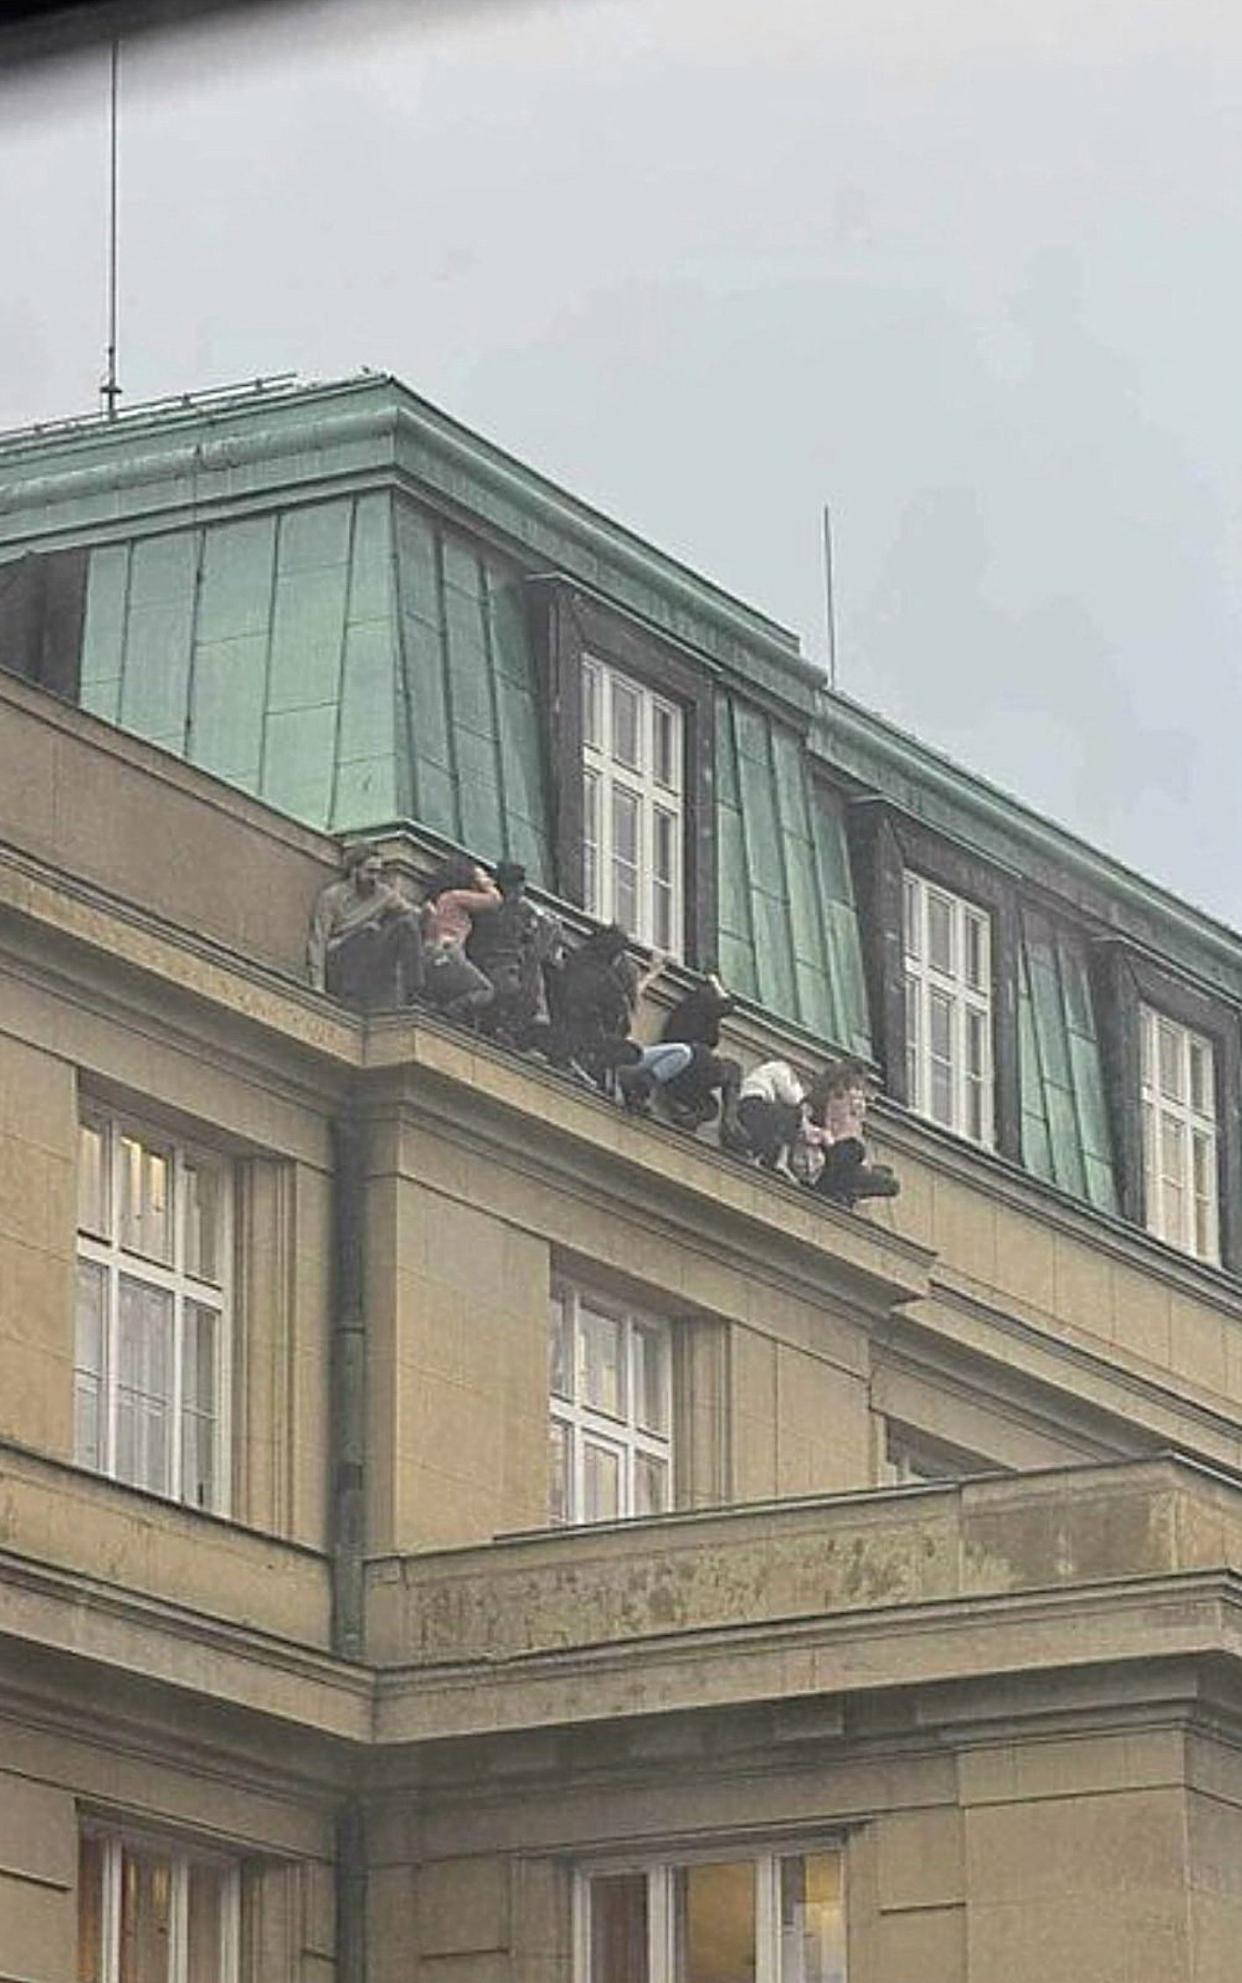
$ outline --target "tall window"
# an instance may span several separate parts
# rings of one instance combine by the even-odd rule
[[[226,1512],[228,1496],[229,1292],[231,1168],[226,1162],[181,1145],[162,1133],[111,1115],[91,1112],[80,1120],[75,1378],[75,1456],[80,1463],[135,1486],[215,1512]]]
[[[551,1402],[549,1516],[556,1523],[594,1522],[664,1512],[671,1504],[671,1347],[668,1323],[634,1313],[563,1284],[554,1288],[550,1313],[550,1390]]]
[[[82,1835],[79,1854],[78,1983],[238,1983],[239,1869],[234,1862],[212,1855],[194,1853],[166,1842],[91,1830]]]
[[[907,1098],[911,1109],[978,1143],[990,1146],[994,1139],[994,1085],[992,1040],[991,927],[988,913],[909,870],[904,877],[904,944]]]
[[[1217,1135],[1214,1059],[1211,1041],[1147,1006],[1140,1008],[1142,1051],[1142,1107],[1146,1220],[1149,1231],[1200,1259],[1219,1261],[1219,1215]]]
[[[576,1983],[846,1983],[846,1955],[842,1855],[836,1848],[801,1853],[744,1855],[593,1873],[581,1880]]]
[[[681,954],[684,932],[683,887],[683,722],[680,707],[590,656],[582,662],[585,907],[601,921],[618,923],[639,940],[671,954]]]

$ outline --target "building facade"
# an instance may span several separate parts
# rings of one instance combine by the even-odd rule
[[[827,689],[789,635],[385,379],[227,395],[4,438],[0,469],[0,1980],[22,1983],[1227,1983],[1242,1947],[1242,1768],[1236,1600],[1242,1541],[1241,939]],[[635,1119],[547,1068],[419,1010],[357,1016],[307,983],[309,914],[349,838],[366,834],[409,881],[447,849],[520,862],[573,929],[613,918],[675,960],[642,1016],[713,968],[739,996],[728,1045],[745,1062],[863,1056],[883,1077],[873,1142],[901,1176],[901,1197],[852,1215],[659,1120]]]

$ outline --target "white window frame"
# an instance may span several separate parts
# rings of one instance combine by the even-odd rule
[[[91,1104],[80,1109],[80,1127],[103,1135],[106,1201],[104,1234],[77,1229],[77,1262],[101,1269],[104,1276],[99,1461],[84,1456],[77,1437],[77,1394],[86,1376],[75,1345],[75,1460],[105,1476],[186,1506],[226,1517],[230,1510],[232,1486],[231,1418],[233,1358],[232,1275],[234,1232],[234,1166],[222,1154],[187,1143],[154,1124]],[[120,1292],[122,1277],[172,1296],[172,1371],[168,1405],[171,1422],[167,1490],[129,1480],[118,1469]],[[186,1402],[184,1375],[185,1315],[190,1302],[215,1314],[218,1335],[215,1377],[216,1468],[210,1500],[201,1504],[185,1494],[183,1437]],[[169,1154],[171,1164],[173,1256],[170,1264],[127,1250],[121,1243],[121,1183],[122,1139],[128,1135]],[[208,1281],[186,1271],[186,1176],[190,1166],[209,1166],[220,1175],[219,1282]]]
[[[673,1507],[673,1340],[669,1322],[559,1278],[552,1285],[549,1315],[549,1383],[550,1441],[560,1432],[568,1446],[566,1513],[561,1518],[550,1508],[552,1522],[569,1527],[586,1525],[586,1460],[588,1448],[598,1447],[616,1459],[620,1478],[619,1511],[600,1520],[628,1520],[638,1516],[638,1461],[646,1459],[662,1468],[665,1490],[664,1508],[647,1512],[666,1513]],[[615,1414],[587,1401],[584,1313],[601,1316],[619,1325],[623,1347],[620,1362],[623,1394]],[[661,1430],[640,1423],[638,1393],[638,1339],[641,1331],[660,1344],[661,1369],[659,1374]],[[558,1310],[565,1316],[570,1339],[572,1396],[557,1391],[553,1352],[556,1346],[556,1318]]]
[[[620,922],[634,939],[678,958],[684,951],[685,727],[681,706],[590,654],[582,659],[584,907],[601,922]],[[632,804],[636,821],[632,908],[626,897],[620,870],[631,865],[623,860],[615,832],[617,806]],[[629,763],[615,750],[614,709],[623,695],[636,704],[636,762]],[[662,872],[656,849],[662,834],[667,841]]]
[[[591,1974],[591,1882],[599,1877],[643,1875],[648,1880],[648,1983],[682,1983],[678,1973],[676,1879],[680,1870],[697,1865],[751,1863],[755,1870],[756,1983],[802,1983],[798,1973],[784,1974],[780,1941],[781,1864],[786,1861],[831,1854],[839,1860],[843,1938],[846,1944],[846,1966],[840,1973],[840,1983],[848,1983],[848,1911],[847,1866],[844,1841],[839,1833],[826,1839],[796,1840],[758,1849],[751,1843],[732,1845],[728,1842],[671,1852],[658,1858],[609,1858],[575,1867],[573,1894],[574,1983],[599,1983]]]
[[[192,1848],[150,1832],[126,1827],[119,1829],[101,1822],[83,1824],[79,1837],[92,1839],[102,1850],[100,1983],[128,1983],[121,1973],[121,1902],[123,1857],[126,1850],[135,1856],[157,1857],[170,1862],[172,1878],[168,1983],[186,1983],[190,1953],[188,1929],[189,1872],[192,1866],[208,1866],[224,1875],[220,1947],[213,1957],[218,1967],[218,1983],[240,1983],[241,1913],[241,1868],[237,1860],[222,1853]]]
[[[1148,1231],[1187,1254],[1217,1265],[1220,1259],[1219,1130],[1216,1107],[1216,1056],[1213,1041],[1150,1005],[1140,1006],[1141,1055],[1140,1100],[1142,1127],[1145,1219]]]
[[[983,1147],[993,1148],[995,1139],[995,1083],[992,982],[993,928],[989,911],[909,868],[903,874],[903,963],[905,999],[907,1104],[915,1113]],[[939,917],[949,932],[948,961],[932,958],[931,925],[933,916]],[[938,1012],[948,1030],[948,1055],[933,1055],[934,1020]],[[937,1069],[943,1069],[946,1106],[937,1107]]]

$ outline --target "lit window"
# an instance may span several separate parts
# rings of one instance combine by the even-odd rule
[[[557,1524],[596,1522],[664,1512],[671,1504],[671,1351],[668,1325],[603,1301],[568,1286],[557,1285],[551,1302],[549,1371],[550,1411],[549,1516]]]
[[[238,1983],[239,1881],[237,1863],[211,1854],[199,1854],[165,1842],[91,1830],[80,1839],[78,1897],[78,1983]]]
[[[975,1142],[990,1146],[993,1141],[993,1076],[990,918],[986,912],[909,870],[904,877],[904,963],[908,1105],[918,1113]]]
[[[584,885],[586,910],[603,922],[619,922],[631,935],[661,951],[678,955],[683,945],[683,725],[679,707],[589,656],[583,663],[583,753]]]
[[[229,1283],[231,1172],[228,1164],[124,1119],[91,1113],[79,1123],[78,1217],[75,1378],[75,1458],[81,1464],[157,1494],[219,1513],[228,1512]]]
[[[837,1848],[803,1852],[695,1858],[684,1863],[598,1871],[582,1878],[579,1890],[577,1983],[752,1983],[846,1983],[846,1957],[842,1854]]]
[[[1142,1105],[1146,1223],[1152,1233],[1200,1259],[1219,1261],[1217,1121],[1213,1048],[1209,1040],[1150,1008],[1141,1007],[1142,1066],[1141,1101]]]

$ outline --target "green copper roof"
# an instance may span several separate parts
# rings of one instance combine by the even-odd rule
[[[737,990],[843,1048],[868,1057],[871,1051],[860,944],[841,810],[828,793],[811,791],[805,754],[796,736],[753,706],[722,693],[717,702],[717,790],[720,966],[727,982]]]
[[[489,858],[521,858],[535,878],[547,874],[547,831],[533,665],[516,575],[503,561],[421,515],[392,493],[378,491],[109,544],[90,552],[80,694],[84,707],[178,754],[307,823],[331,830],[359,829],[407,816]]]
[[[1024,1162],[1030,1170],[1106,1211],[1116,1212],[1117,1201],[1099,1048],[1084,946],[1031,910],[1023,913],[1019,973],[1019,1054]]]

